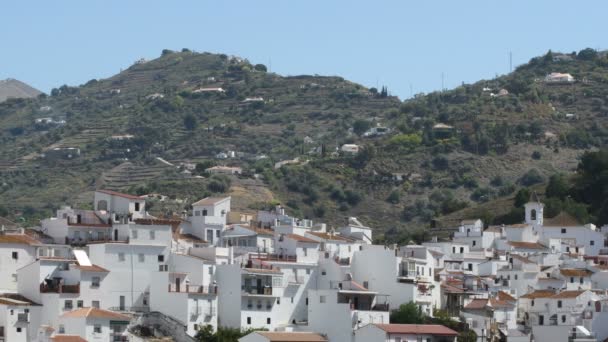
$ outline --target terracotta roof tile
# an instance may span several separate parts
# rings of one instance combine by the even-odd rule
[[[0,294],[0,304],[18,306],[41,306],[41,304],[36,303],[25,297],[19,294],[11,293],[3,293],[5,294]]]
[[[560,273],[564,276],[571,277],[585,277],[590,276],[594,273],[589,270],[585,269],[560,269]]]
[[[129,316],[115,312],[96,308],[89,307],[87,308],[82,308],[65,313],[60,317],[65,318],[91,318],[108,319],[126,321],[130,321],[131,318]]]
[[[110,190],[96,190],[96,192],[98,192],[113,196],[123,197],[123,198],[135,200],[143,200],[139,196],[128,194],[118,192]]]
[[[41,243],[40,241],[28,235],[22,234],[0,234],[0,244],[13,244],[36,245],[40,245]]]
[[[513,241],[509,241],[508,244],[516,248],[529,249],[546,249],[546,247],[541,244],[537,242],[531,242]]]
[[[530,292],[520,297],[521,298],[529,299],[544,298],[549,298],[555,295],[555,291],[551,290],[536,290],[532,292]]]
[[[552,218],[547,218],[543,220],[543,227],[567,227],[584,226],[578,220],[569,214],[565,212],[560,212],[558,215]]]
[[[294,240],[298,242],[310,243],[314,243],[318,244],[319,242],[314,240],[300,235],[294,234],[286,234],[285,237]]]
[[[508,301],[516,301],[516,299],[512,296],[506,292],[502,291],[498,291],[497,296],[497,297],[499,300]]]
[[[205,198],[200,200],[192,204],[192,206],[206,206],[213,205],[226,199],[230,199],[230,197],[207,197]]]
[[[470,303],[465,306],[464,309],[472,310],[476,310],[485,309],[488,303],[488,299],[473,299]]]
[[[83,272],[95,272],[106,273],[110,272],[110,271],[102,267],[97,265],[87,266],[77,265],[76,267],[82,271]]]
[[[559,293],[552,296],[551,298],[559,299],[574,298],[578,297],[579,296],[583,293],[587,291],[584,290],[571,290],[567,291],[563,291]]]
[[[459,333],[442,325],[424,324],[421,325],[417,324],[373,324],[377,327],[385,331],[389,334],[414,334],[419,335],[426,334],[430,335],[453,336],[457,336]]]
[[[275,342],[327,342],[328,340],[320,334],[308,332],[274,332],[258,331],[253,333],[263,336],[270,341]]]
[[[316,232],[311,232],[307,234],[309,234],[322,239],[330,241],[351,241],[338,235],[333,235],[328,233]]]

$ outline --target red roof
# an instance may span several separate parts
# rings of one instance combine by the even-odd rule
[[[128,199],[136,200],[140,200],[142,199],[138,196],[133,195],[129,194],[126,194],[110,190],[95,190],[98,192],[103,193],[109,195],[121,197]]]
[[[428,324],[430,325],[408,324],[373,324],[377,327],[383,330],[389,334],[403,334],[426,335],[456,336],[459,333],[442,325],[436,325]]]
[[[319,244],[319,242],[314,240],[300,235],[294,234],[287,234],[286,237],[296,241],[298,242],[311,243]]]
[[[488,299],[473,299],[470,303],[465,306],[464,309],[475,310],[485,309],[486,306],[488,302]]]

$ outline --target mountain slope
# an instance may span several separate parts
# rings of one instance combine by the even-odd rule
[[[14,79],[7,79],[3,80],[0,80],[0,103],[10,98],[30,98],[35,97],[41,94],[42,92],[18,80]]]
[[[585,51],[572,55],[552,54],[535,58],[511,74],[446,91],[417,96],[405,102],[375,89],[369,89],[338,77],[308,76],[285,77],[267,72],[264,65],[253,65],[241,58],[185,50],[181,52],[164,51],[159,59],[138,63],[108,79],[90,81],[79,87],[63,86],[53,90],[50,96],[0,104],[0,204],[31,220],[62,204],[86,203],[86,192],[101,187],[140,193],[160,193],[179,200],[174,205],[154,204],[157,215],[186,208],[190,200],[214,193],[234,193],[239,209],[252,210],[280,201],[295,215],[322,219],[332,225],[342,224],[347,216],[357,216],[380,230],[377,235],[393,240],[403,238],[403,231],[418,231],[436,217],[512,195],[519,188],[544,182],[552,173],[573,171],[582,152],[604,146],[607,138],[608,60],[605,54]],[[242,178],[209,176],[200,169],[214,165],[241,166],[246,173]],[[566,84],[548,84],[542,80],[550,72],[571,73],[577,81]],[[354,143],[362,147],[357,156],[335,151],[344,143]],[[57,154],[57,148],[79,148],[81,156],[71,159]],[[374,126],[389,127],[389,134],[375,136],[363,133]],[[216,159],[217,153],[235,151],[234,158]],[[300,161],[275,168],[275,163],[298,157]],[[185,172],[183,166],[199,163],[199,169]],[[53,123],[36,123],[37,118],[52,117]]]

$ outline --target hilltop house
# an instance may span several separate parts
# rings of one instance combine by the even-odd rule
[[[571,83],[575,81],[574,77],[568,73],[563,73],[553,72],[545,76],[544,81],[546,83],[554,83],[552,84],[559,83]]]

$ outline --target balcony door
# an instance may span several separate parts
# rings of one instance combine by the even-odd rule
[[[119,299],[119,310],[121,311],[125,311],[125,296],[120,296]]]

